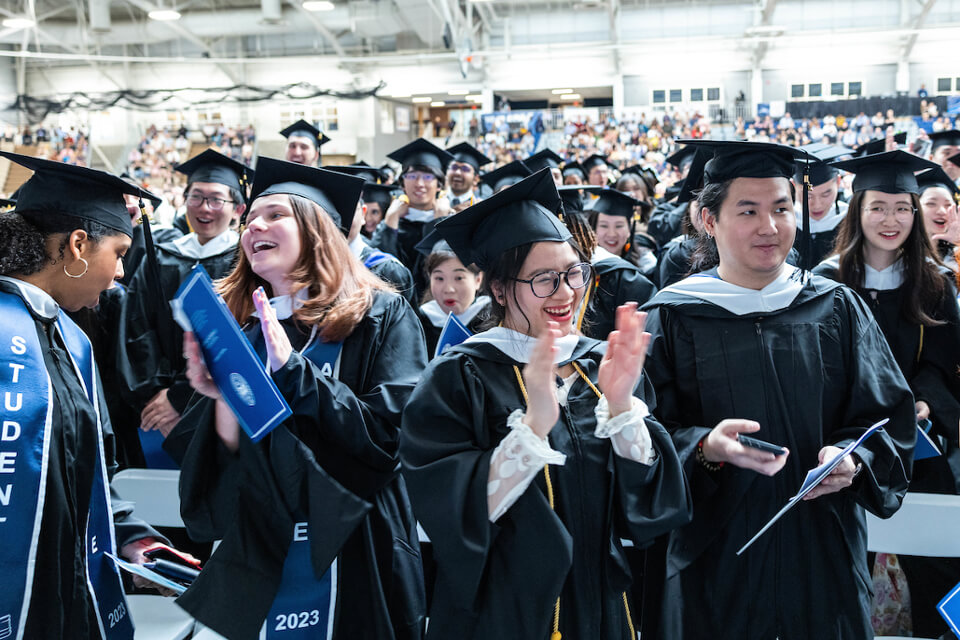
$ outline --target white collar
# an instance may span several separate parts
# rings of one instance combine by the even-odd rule
[[[695,274],[664,289],[666,291],[698,298],[719,306],[737,315],[745,315],[750,313],[779,311],[790,305],[803,288],[803,284],[798,276],[801,270],[790,265],[784,265],[782,272],[775,280],[760,290],[749,289],[723,281],[718,276],[707,273]]]
[[[235,246],[239,239],[239,234],[235,231],[228,229],[205,244],[201,245],[195,232],[190,233],[173,240],[173,244],[178,247],[183,256],[196,259],[203,259],[220,254]]]
[[[434,210],[424,210],[413,208],[412,206],[408,206],[407,214],[403,217],[410,222],[426,222],[434,219]]]
[[[360,258],[362,254],[363,249],[367,246],[361,234],[358,234],[356,238],[349,243],[349,246],[352,252],[356,257]]]
[[[7,276],[0,276],[0,280],[10,283],[17,287],[22,297],[36,315],[49,320],[57,319],[60,308],[57,302],[44,290],[28,282]]]
[[[472,198],[475,198],[475,196],[472,189],[471,189],[459,195],[451,193],[449,194],[449,198],[451,201],[456,200],[461,204],[468,201]]]
[[[591,257],[591,263],[594,264],[602,260],[618,257],[613,254],[597,244]]]
[[[309,298],[308,287],[304,287],[297,292],[292,298],[290,295],[283,295],[271,298],[268,303],[275,309],[278,320],[282,320],[290,318],[296,310],[302,307],[305,301]],[[259,312],[255,310],[253,316],[259,318]]]
[[[449,314],[443,310],[435,300],[431,300],[420,306],[421,312],[430,322],[434,326],[441,329],[445,324]],[[471,305],[460,314],[455,314],[458,320],[465,326],[472,322],[477,315],[489,305],[490,301],[490,296],[478,296]]]
[[[883,270],[876,270],[864,262],[864,289],[876,290],[880,291],[897,289],[903,284],[904,278],[904,267],[902,259],[899,259]]]
[[[534,337],[503,327],[495,327],[470,337],[463,343],[486,343],[490,344],[514,361],[520,363],[527,363],[536,342]],[[570,359],[579,340],[578,335],[570,334],[555,341],[557,351],[554,356],[554,363],[564,362]]]
[[[840,201],[838,211],[833,208],[822,218],[818,220],[811,218],[810,223],[811,233],[815,234],[833,230],[842,222],[847,212],[847,204]],[[803,230],[803,224],[802,209],[798,206],[796,215],[797,217],[797,230]]]

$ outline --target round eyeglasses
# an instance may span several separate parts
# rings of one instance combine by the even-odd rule
[[[510,278],[515,281],[529,284],[534,295],[539,298],[547,298],[553,295],[558,289],[562,277],[571,289],[580,289],[590,282],[593,271],[592,265],[588,263],[579,263],[562,272],[548,271],[541,273],[530,279]]]

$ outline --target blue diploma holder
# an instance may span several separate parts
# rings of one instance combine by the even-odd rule
[[[444,353],[451,347],[460,344],[473,335],[459,319],[452,313],[450,313],[444,325],[435,350],[434,357],[438,357]]]
[[[958,584],[938,603],[937,609],[942,618],[945,620],[954,634],[960,637],[960,584]]]
[[[917,438],[914,453],[914,460],[921,460],[936,457],[943,454],[934,439],[928,434],[931,427],[931,423],[929,419],[924,419],[918,422],[917,431]]]
[[[195,265],[189,276],[181,285],[171,304],[174,317],[184,330],[193,332],[201,346],[205,363],[224,400],[236,416],[241,427],[256,443],[293,413],[273,381],[267,374],[267,370],[222,299],[214,290],[211,280],[202,265]]]

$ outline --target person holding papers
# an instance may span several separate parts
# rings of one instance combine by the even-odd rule
[[[176,168],[190,177],[185,193],[186,214],[193,231],[176,239],[156,244],[159,286],[155,283],[147,259],[140,265],[130,284],[121,313],[117,355],[117,367],[124,382],[123,394],[140,413],[140,439],[144,457],[133,466],[175,466],[161,448],[163,440],[177,423],[193,392],[184,375],[185,362],[181,354],[182,331],[173,320],[168,303],[193,266],[201,263],[213,279],[222,277],[229,272],[236,258],[238,234],[230,228],[231,222],[244,213],[246,185],[249,169],[214,150],[207,150]]]
[[[667,545],[660,631],[649,635],[671,640],[710,638],[748,640],[873,637],[870,624],[870,574],[867,567],[865,509],[886,518],[898,509],[908,485],[916,426],[912,394],[866,304],[846,286],[802,272],[785,263],[795,235],[794,195],[790,180],[798,150],[777,144],[691,141],[713,153],[704,168],[704,186],[697,196],[705,232],[703,240],[718,257],[718,265],[661,290],[646,306],[652,339],[645,368],[656,390],[656,415],[672,435],[690,482],[694,502],[693,521],[671,533]],[[890,420],[739,557],[736,552],[802,487],[807,471],[830,459],[884,417]],[[777,454],[747,447],[738,440],[740,433],[784,448]]]
[[[423,242],[431,245],[427,252],[425,269],[429,282],[429,289],[424,302],[418,309],[425,335],[428,355],[434,357],[441,336],[451,313],[470,333],[477,333],[487,319],[490,297],[485,295],[478,295],[484,276],[475,265],[465,266],[446,242],[434,234],[429,234]]]
[[[690,504],[685,480],[669,436],[649,413],[654,400],[642,371],[645,344],[644,317],[633,304],[621,307],[609,344],[576,335],[576,311],[593,276],[589,259],[559,219],[561,201],[548,168],[437,224],[436,232],[448,242],[463,264],[476,264],[488,278],[493,328],[471,337],[434,360],[422,376],[405,409],[400,452],[414,510],[432,542],[438,569],[428,633],[429,638],[491,639],[566,638],[619,639],[635,636],[638,614],[627,605],[631,579],[621,541],[623,537],[641,545],[688,520]]]
[[[361,178],[260,157],[236,268],[217,285],[231,314],[237,319],[294,414],[256,443],[243,433],[202,361],[196,340],[188,333],[184,343],[190,382],[199,394],[169,438],[188,443],[182,465],[182,513],[190,535],[198,540],[223,540],[196,581],[178,602],[201,622],[230,639],[287,637],[291,628],[318,638],[387,640],[421,638],[424,624],[424,590],[416,527],[399,469],[397,452],[401,411],[427,360],[420,324],[410,306],[352,256],[343,232],[351,227],[363,183]]]
[[[143,553],[162,539],[152,529],[131,517],[132,504],[112,499],[108,482],[116,468],[116,445],[90,341],[66,313],[96,306],[101,293],[123,275],[122,258],[131,244],[133,230],[122,194],[150,197],[147,193],[107,173],[1,151],[0,155],[35,172],[20,190],[15,210],[0,215],[0,387],[4,401],[0,432],[0,590],[0,636],[17,638],[131,640],[134,632],[117,568],[105,554],[117,554],[143,565]]]
[[[915,461],[910,491],[957,494],[960,468],[957,425],[960,420],[960,315],[952,271],[941,265],[926,231],[920,200],[925,185],[919,184],[928,171],[943,173],[935,164],[899,150],[837,163],[840,168],[856,173],[848,215],[839,227],[834,254],[816,268],[814,272],[847,284],[861,295],[876,319],[914,395],[916,422],[930,426],[925,431],[943,448],[942,455]],[[924,636],[940,635],[947,629],[934,607],[960,578],[960,563],[944,559],[901,558],[911,591],[914,632]]]

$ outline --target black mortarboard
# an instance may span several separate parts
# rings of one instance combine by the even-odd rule
[[[480,168],[494,161],[468,143],[462,142],[445,150],[452,155],[453,161],[464,163],[473,167],[475,172],[479,174]]]
[[[809,177],[811,186],[816,187],[834,179],[838,176],[838,170],[829,163],[834,161],[846,155],[852,155],[854,151],[842,146],[819,143],[799,147],[811,155],[813,159],[799,158],[797,164],[796,181],[802,185],[804,164],[809,164]]]
[[[367,183],[372,183],[376,184],[380,178],[379,172],[373,167],[361,165],[328,165],[321,168],[362,178]]]
[[[577,174],[586,182],[587,176],[582,165],[578,162],[569,162],[565,164],[562,170],[562,175],[565,177],[573,174]]]
[[[681,148],[666,158],[666,162],[681,170],[687,166],[693,161],[696,150],[694,147],[688,146]]]
[[[612,166],[606,159],[605,157],[598,154],[593,154],[580,163],[585,174],[589,176],[590,171],[594,168],[601,165]]]
[[[937,164],[901,150],[895,150],[832,163],[838,168],[854,173],[853,192],[873,190],[891,194],[907,193],[920,194],[919,185],[914,174],[924,169],[939,167]]]
[[[487,173],[480,177],[480,181],[485,184],[489,185],[495,194],[505,187],[513,185],[519,182],[533,173],[526,165],[523,161],[515,160],[493,171]]]
[[[474,264],[482,270],[486,270],[504,251],[527,244],[546,241],[561,242],[571,238],[571,234],[557,215],[561,208],[561,200],[549,169],[545,169],[455,215],[442,219],[435,228],[440,237],[446,240],[464,265]]]
[[[393,178],[396,174],[396,170],[390,165],[385,163],[378,168],[382,181],[386,181],[388,178],[388,171],[389,173],[389,178]]]
[[[638,164],[626,168],[621,171],[621,176],[628,174],[632,174],[640,176],[652,190],[660,181],[659,175],[655,169],[651,167],[643,167]]]
[[[1,156],[34,172],[32,176],[18,191],[16,199],[16,211],[27,217],[49,213],[56,213],[84,220],[92,221],[132,237],[133,229],[123,195],[128,194],[153,200],[155,196],[115,175],[92,169],[9,152],[0,152]]]
[[[257,169],[251,195],[251,202],[261,196],[276,194],[296,195],[312,201],[319,205],[345,233],[349,231],[360,197],[363,186],[363,179],[341,173],[262,156],[257,159]]]
[[[694,153],[691,157],[691,162],[686,176],[680,184],[679,190],[677,196],[677,203],[682,204],[690,202],[694,197],[693,193],[703,187],[704,173],[704,168],[706,164],[712,157],[712,150],[705,148],[701,149],[694,149]]]
[[[0,209],[5,209],[16,206],[16,200],[4,198],[0,198]]]
[[[207,149],[193,158],[177,166],[175,170],[188,176],[190,182],[218,183],[245,193],[243,186],[249,183],[254,172],[246,166],[226,156],[211,149]]]
[[[563,158],[553,151],[549,149],[545,149],[532,155],[523,161],[532,172],[536,172],[543,168],[559,168],[561,163],[563,162]]]
[[[138,189],[142,189],[139,183],[131,176],[126,172],[122,172],[119,177],[128,184]],[[162,203],[162,199],[154,194],[144,191],[142,197],[144,197],[150,201],[154,207],[158,206]]]
[[[354,163],[355,166],[372,167],[373,166],[363,160],[359,160]]]
[[[960,146],[960,130],[948,130],[929,134],[928,137],[931,142],[931,151],[941,146]]]
[[[453,250],[447,241],[440,235],[436,229],[432,229],[429,233],[425,235],[421,241],[416,244],[414,248],[425,257],[429,257],[432,254],[438,252],[448,252],[453,253]]]
[[[600,191],[598,199],[593,204],[592,211],[609,215],[615,215],[625,217],[629,221],[633,221],[635,207],[640,206],[642,202],[625,193],[620,192],[613,189],[604,189]]]
[[[584,210],[584,206],[583,193],[599,194],[605,188],[598,185],[565,185],[557,188],[562,201],[564,212],[581,214]]]
[[[424,166],[435,170],[442,175],[445,171],[446,167],[453,157],[450,153],[440,148],[423,138],[419,138],[388,154],[387,157],[400,163],[404,172],[411,166]]]
[[[292,136],[303,137],[311,140],[313,144],[317,149],[331,140],[322,132],[318,128],[304,120],[300,120],[280,131],[280,133],[283,137],[288,139]]]
[[[871,141],[860,146],[856,152],[856,156],[859,157],[881,153],[885,151],[886,137]],[[902,131],[901,133],[895,134],[893,138],[895,143],[898,145],[902,145],[906,143],[907,133]]]
[[[393,193],[399,190],[396,184],[387,185],[383,185],[372,183],[363,184],[362,197],[365,202],[375,202],[379,204],[384,214],[385,214],[393,198]]]
[[[950,192],[955,200],[960,194],[960,189],[952,179],[944,172],[942,168],[938,167],[922,171],[915,176],[918,184],[920,195],[928,188],[935,187],[940,187],[945,189]]]
[[[955,165],[960,166],[960,153],[954,155],[947,159],[947,160]],[[16,200],[16,192],[10,196]]]

